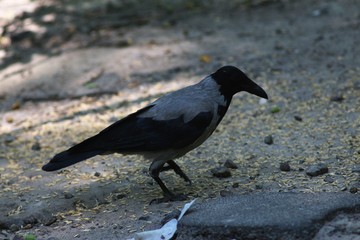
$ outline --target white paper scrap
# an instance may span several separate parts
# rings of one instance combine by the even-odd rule
[[[259,104],[262,105],[263,105],[267,103],[269,101],[267,99],[261,98],[260,97]]]
[[[180,220],[186,212],[196,200],[195,198],[194,201],[193,199],[190,203],[186,203],[183,208],[178,218],[178,221],[180,221]]]
[[[190,203],[185,204],[182,210],[178,219],[172,219],[164,225],[159,229],[137,233],[135,234],[135,238],[129,239],[130,240],[167,240],[171,239],[174,235],[177,229],[177,225],[180,220],[195,201],[197,199],[193,199]]]

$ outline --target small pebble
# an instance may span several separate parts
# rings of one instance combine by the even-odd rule
[[[236,182],[232,184],[233,189],[234,188],[238,188],[239,187],[239,183]]]
[[[307,168],[306,173],[307,175],[312,177],[321,175],[327,173],[328,173],[329,169],[328,168],[325,164],[321,163],[317,164],[315,164],[310,166],[310,167]]]
[[[100,177],[101,173],[99,172],[95,172],[94,175],[96,177]]]
[[[345,98],[342,96],[332,96],[330,99],[330,101],[338,102],[342,102]]]
[[[127,196],[125,195],[127,194],[119,194],[115,195],[116,197],[116,199],[122,199]]]
[[[40,151],[41,150],[41,146],[39,142],[35,142],[32,146],[31,149],[35,151]]]
[[[273,139],[272,135],[269,135],[264,138],[264,143],[265,143],[269,145],[273,144]]]
[[[227,197],[232,195],[234,194],[230,191],[226,190],[221,190],[220,192],[220,196],[223,197]]]
[[[300,122],[303,121],[302,117],[301,117],[297,115],[295,115],[294,118],[295,120]]]
[[[284,163],[280,163],[280,170],[283,171],[287,172],[291,170],[289,163],[285,162]]]
[[[238,169],[237,163],[236,165],[232,160],[229,159],[225,161],[224,166],[231,169]]]
[[[54,216],[52,216],[48,218],[44,221],[43,220],[43,224],[46,226],[49,226],[56,222],[57,220],[58,219]]]
[[[149,221],[150,220],[150,216],[141,216],[137,219],[139,220],[144,221]]]
[[[213,175],[214,176],[220,178],[226,178],[231,176],[231,173],[229,169],[225,167],[221,166],[222,167],[218,167],[211,169],[211,171]]]
[[[70,199],[74,197],[75,196],[70,193],[64,193],[64,198],[66,199]]]
[[[350,193],[354,193],[353,194],[358,192],[358,188],[356,187],[351,187],[349,190]]]

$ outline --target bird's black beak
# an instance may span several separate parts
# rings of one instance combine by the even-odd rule
[[[256,84],[257,83],[252,82],[252,84],[251,85],[247,87],[245,91],[249,92],[250,93],[265,99],[268,99],[268,95],[267,94],[261,87]]]

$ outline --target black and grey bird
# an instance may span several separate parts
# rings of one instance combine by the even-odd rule
[[[198,83],[173,92],[163,96],[147,106],[114,123],[97,134],[72,147],[67,150],[55,155],[47,164],[41,168],[45,171],[53,171],[64,168],[97,155],[113,153],[130,154],[140,154],[152,162],[149,169],[150,175],[160,186],[164,194],[164,200],[175,200],[181,195],[174,195],[165,185],[159,176],[160,172],[171,169],[186,181],[190,183],[192,182],[174,161],[200,145],[212,134],[226,113],[231,102],[233,95],[239,92],[244,91],[258,96],[267,99],[268,97],[265,91],[250,79],[238,68],[231,66],[224,66]]]

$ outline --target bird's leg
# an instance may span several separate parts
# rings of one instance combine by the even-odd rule
[[[186,196],[182,194],[176,195],[171,192],[166,186],[162,180],[160,179],[159,175],[164,164],[158,164],[157,161],[154,161],[150,166],[149,173],[150,171],[150,176],[156,181],[162,190],[163,192],[164,197],[159,199],[155,199],[150,202],[150,203],[157,202],[157,203],[173,201],[181,201],[186,199]]]
[[[158,169],[152,169],[151,171],[150,169],[150,174],[152,178],[156,181],[166,196],[167,195],[173,195],[173,194],[166,186],[160,178],[159,176],[160,170]]]
[[[188,176],[181,170],[180,166],[179,166],[174,162],[176,161],[171,160],[167,161],[168,166],[162,168],[161,171],[161,172],[164,171],[171,169],[173,169],[175,173],[179,175],[181,177],[187,182],[188,182],[190,186],[192,183]]]

